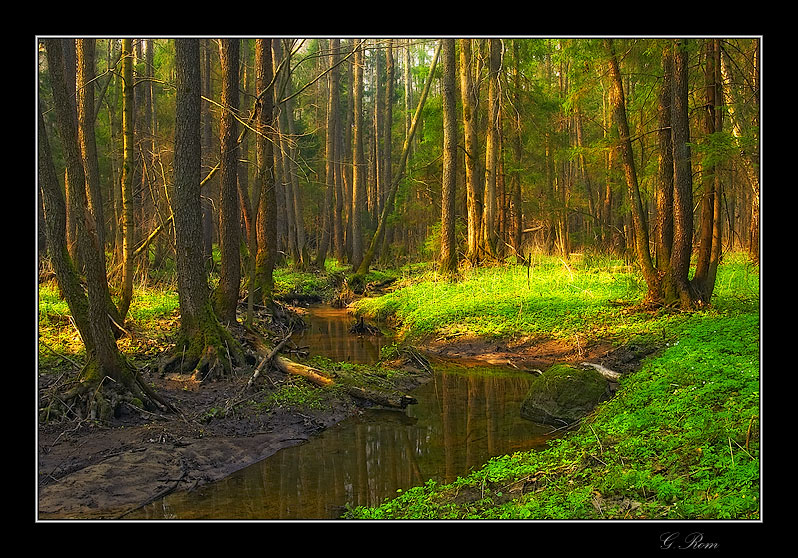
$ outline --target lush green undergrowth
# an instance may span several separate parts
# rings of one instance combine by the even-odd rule
[[[632,271],[615,272],[592,267],[588,262],[567,267],[556,260],[540,261],[531,271],[528,282],[524,268],[474,270],[457,282],[440,281],[432,277],[376,300],[359,303],[358,310],[385,317],[394,314],[409,338],[457,332],[493,335],[509,334],[602,337],[620,341],[643,337],[662,340],[663,350],[643,363],[642,369],[623,378],[616,395],[570,433],[550,443],[548,449],[497,457],[473,473],[445,486],[432,480],[376,507],[351,510],[347,517],[358,519],[594,519],[617,518],[679,519],[758,519],[760,502],[759,389],[759,269],[732,255],[721,268],[712,307],[695,313],[637,313],[615,299],[633,302],[643,297],[643,287]]]

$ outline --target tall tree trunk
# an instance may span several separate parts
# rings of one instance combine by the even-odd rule
[[[274,307],[273,292],[273,274],[277,253],[276,201],[273,152],[274,126],[273,103],[274,94],[272,84],[273,77],[271,39],[256,39],[255,60],[257,103],[256,110],[258,114],[256,147],[257,171],[255,179],[257,189],[261,191],[260,204],[257,210],[259,213],[257,221],[258,247],[254,284],[250,287],[255,294],[255,301],[270,307]]]
[[[648,297],[653,301],[659,301],[661,297],[659,278],[654,268],[649,247],[649,235],[637,178],[635,164],[626,112],[624,96],[621,77],[612,39],[607,39],[607,47],[610,54],[611,99],[614,110],[614,120],[618,129],[622,162],[631,204],[636,243],[636,252],[648,290]]]
[[[88,300],[82,284],[80,275],[75,267],[67,246],[66,228],[67,214],[66,202],[61,190],[50,150],[46,127],[40,109],[38,116],[38,177],[41,191],[48,250],[58,286],[69,308],[72,317],[88,354],[94,354],[94,343],[88,313]]]
[[[221,261],[219,282],[214,298],[214,306],[217,316],[222,322],[235,323],[241,276],[240,269],[240,210],[237,183],[238,149],[236,120],[239,106],[239,73],[240,39],[220,39],[220,54],[222,77],[220,122],[220,199],[219,244]]]
[[[486,139],[485,180],[483,226],[484,230],[484,249],[487,255],[493,257],[497,255],[498,236],[496,219],[497,215],[497,181],[499,161],[499,119],[500,91],[499,70],[501,62],[502,50],[501,40],[494,38],[489,39],[488,109]]]
[[[338,66],[340,43],[340,39],[330,39],[328,43],[330,52],[330,67],[327,80],[327,92],[328,92],[326,133],[325,144],[325,178],[326,186],[323,210],[323,230],[322,237],[317,254],[316,267],[323,270],[326,256],[331,244],[334,218],[334,201],[336,188],[337,140],[339,132],[337,126],[339,107],[339,85],[340,73]]]
[[[673,211],[674,215],[673,244],[671,254],[671,272],[677,296],[682,308],[687,309],[692,308],[692,297],[690,292],[688,279],[693,237],[693,217],[692,206],[693,200],[691,156],[688,107],[687,50],[686,40],[676,40],[674,47],[672,101],[672,113],[671,117],[674,170],[674,190]],[[665,299],[666,304],[673,301]]]
[[[442,39],[442,98],[443,120],[443,169],[441,203],[442,208],[441,221],[441,244],[440,265],[442,274],[449,274],[457,271],[457,248],[455,242],[455,198],[457,167],[457,125],[455,95],[456,66],[455,47],[455,39]]]
[[[77,126],[76,91],[76,46],[75,39],[66,38],[61,40],[63,72],[68,98],[69,113],[75,126]],[[75,186],[70,182],[68,172],[64,173],[64,185],[67,208],[66,223],[67,245],[73,261],[78,269],[82,269],[83,265],[80,259],[77,236],[77,219],[81,217],[72,210],[72,190]]]
[[[460,69],[465,151],[466,189],[467,195],[467,258],[474,266],[480,259],[479,249],[481,224],[482,206],[479,194],[477,163],[478,151],[477,134],[476,107],[478,100],[478,92],[473,77],[472,46],[472,39],[460,39]]]
[[[674,170],[671,125],[672,71],[672,52],[670,46],[665,44],[662,55],[663,79],[658,102],[659,129],[658,133],[659,151],[658,184],[656,200],[657,214],[656,260],[659,274],[667,282],[663,286],[664,291],[670,289],[668,282],[671,252],[673,241],[673,174]]]
[[[105,262],[105,256],[104,250],[105,242],[103,199],[100,184],[99,166],[95,134],[95,97],[94,93],[95,65],[95,39],[91,38],[77,39],[77,84],[78,136],[85,166],[90,208],[97,222],[97,228],[98,242],[103,249],[101,256]]]
[[[108,420],[124,397],[139,397],[148,408],[152,408],[155,401],[117,347],[108,314],[109,292],[105,268],[98,240],[96,219],[89,207],[86,192],[86,177],[79,145],[77,129],[64,72],[62,46],[59,39],[46,39],[45,44],[57,122],[67,166],[66,172],[73,187],[73,197],[69,202],[76,218],[77,238],[80,254],[85,267],[86,301],[86,317],[76,316],[76,323],[88,324],[88,329],[81,332],[87,349],[88,363],[82,372],[80,384],[62,397],[68,408],[74,398],[85,404],[86,416]],[[43,188],[52,194],[51,199],[56,199],[52,160],[49,156],[49,147],[44,147],[43,152],[46,171]],[[74,277],[65,279],[64,284],[74,288]],[[69,305],[81,313],[82,295],[79,303]],[[106,376],[115,381],[104,385]],[[64,222],[59,215],[58,228]],[[46,136],[40,139],[46,141]]]
[[[363,147],[363,74],[364,58],[362,46],[357,44],[353,64],[353,85],[352,90],[354,103],[353,108],[353,168],[351,218],[352,252],[351,259],[352,269],[357,270],[363,260],[363,233],[362,222],[365,200],[365,185],[366,171]]]
[[[511,175],[512,205],[513,209],[512,246],[518,258],[524,259],[522,242],[523,218],[521,188],[522,142],[522,122],[520,109],[521,103],[520,58],[519,40],[515,39],[513,41],[515,63],[513,68],[514,86],[514,132],[512,136],[512,143],[514,162],[515,166]]]
[[[135,238],[133,178],[134,154],[134,132],[133,59],[132,40],[128,38],[122,40],[122,75],[123,85],[122,123],[123,141],[122,194],[122,203],[123,213],[122,217],[123,239],[122,247],[123,261],[121,297],[119,306],[120,314],[124,318],[127,314],[132,298],[133,274],[133,254]]]
[[[392,130],[394,86],[395,66],[393,52],[393,39],[388,39],[386,53],[386,83],[384,108],[383,153],[382,162],[383,176],[382,180],[384,186],[380,203],[380,210],[384,205],[387,196],[387,189],[389,185],[392,174]]]
[[[695,273],[692,282],[692,287],[700,304],[709,304],[714,289],[718,265],[720,261],[722,240],[721,189],[721,170],[718,164],[703,162],[702,167],[702,180],[704,192],[702,199],[701,234]],[[720,39],[707,39],[706,43],[705,102],[704,132],[708,136],[722,131],[722,84],[720,72]]]
[[[213,310],[207,274],[203,264],[202,225],[202,214],[200,202],[201,176],[201,103],[200,48],[199,39],[175,39],[176,89],[176,102],[174,152],[174,191],[171,197],[176,247],[176,266],[181,317],[180,334],[172,356],[161,364],[160,369],[164,372],[175,369],[180,372],[189,372],[195,380],[201,381],[207,378],[231,372],[233,366],[243,362],[243,354],[239,344],[219,321]]]
[[[213,259],[214,223],[213,202],[211,194],[201,197],[203,232],[203,250],[204,264],[207,270],[212,270],[214,265]],[[211,56],[210,39],[203,39],[203,55],[202,59],[204,71],[202,77],[202,95],[207,99],[211,99]],[[201,117],[202,135],[202,152],[204,158],[209,158],[212,153],[212,110],[204,110]],[[214,189],[209,187],[205,191],[210,191]]]

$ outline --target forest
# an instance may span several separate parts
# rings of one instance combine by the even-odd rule
[[[335,519],[759,519],[759,391],[760,145],[762,36],[718,37],[294,37],[37,37],[37,393],[38,519],[152,519],[196,486],[214,485],[234,472],[319,436],[332,425],[380,409],[406,416],[401,437],[425,418],[423,385],[456,385],[468,394],[460,405],[451,394],[443,407],[492,408],[518,403],[529,424],[546,424],[531,412],[527,382],[557,377],[564,362],[580,381],[575,398],[596,380],[598,398],[579,417],[550,417],[545,445],[496,442],[455,474],[453,449],[443,449],[446,474],[426,474],[427,452],[390,457],[406,484],[393,486],[383,472],[387,495],[362,500],[341,494]],[[206,511],[195,500],[166,518],[237,518],[242,511]],[[522,375],[520,387],[481,378],[496,368]],[[377,356],[358,362],[348,348],[378,339]],[[328,340],[309,337],[319,327],[347,348],[343,354],[320,351]],[[214,453],[225,443],[238,443],[220,467]],[[283,519],[278,513],[250,509],[248,519]],[[315,321],[322,308],[336,312],[339,323]],[[461,421],[444,411],[444,439],[457,437],[446,424]],[[288,468],[265,485],[287,483]],[[466,380],[457,380],[450,366],[464,366]],[[340,471],[370,466],[326,465]]]

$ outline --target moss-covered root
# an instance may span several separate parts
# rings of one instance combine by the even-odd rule
[[[194,334],[181,333],[178,342],[172,352],[159,366],[159,371],[162,376],[170,373],[187,374],[196,382],[201,382],[219,378],[231,374],[234,368],[245,364],[245,356],[241,345],[222,324],[217,322],[208,324],[202,330]]]
[[[41,402],[40,417],[41,421],[56,420],[62,418],[83,420],[88,419],[106,422],[119,415],[122,406],[126,404],[134,409],[157,412],[176,412],[175,408],[156,393],[139,377],[138,372],[122,357],[112,370],[104,370],[95,358],[90,359],[84,368],[76,385],[62,392],[51,395]]]

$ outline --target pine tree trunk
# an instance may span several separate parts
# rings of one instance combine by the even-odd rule
[[[331,52],[330,59],[330,67],[327,82],[327,116],[325,146],[325,178],[326,186],[323,210],[323,232],[315,263],[316,267],[323,270],[327,254],[331,244],[334,219],[334,203],[336,188],[336,169],[337,155],[336,151],[338,134],[339,85],[340,73],[338,66],[340,43],[340,39],[329,39],[328,44]]]
[[[175,39],[176,81],[176,105],[174,151],[174,164],[175,178],[172,204],[176,249],[176,265],[181,318],[180,337],[171,357],[160,365],[162,373],[175,368],[180,372],[189,372],[198,381],[218,375],[229,374],[235,364],[244,361],[240,345],[219,322],[212,306],[207,274],[203,265],[202,216],[200,201],[201,177],[201,88],[199,39]]]
[[[499,89],[499,70],[501,59],[501,40],[492,37],[489,42],[489,74],[488,107],[486,140],[485,177],[483,225],[484,230],[485,252],[492,257],[497,255],[498,236],[496,219],[497,215],[497,184],[499,153],[499,106],[500,102]]]
[[[658,102],[659,129],[658,133],[659,151],[658,184],[656,199],[657,215],[656,259],[658,272],[667,283],[663,286],[665,291],[670,290],[667,281],[669,274],[670,260],[673,241],[673,174],[674,170],[671,125],[672,51],[667,44],[663,49],[662,59],[663,79]],[[666,292],[665,297],[669,296]]]
[[[472,44],[472,39],[460,39],[460,69],[465,151],[466,189],[467,195],[467,258],[472,264],[476,264],[480,260],[479,244],[481,225],[482,204],[479,195],[477,164],[478,151],[476,113],[476,105],[478,98],[478,93],[473,79]]]
[[[615,123],[618,128],[622,163],[626,180],[631,207],[634,227],[636,252],[648,290],[648,296],[653,302],[661,299],[659,278],[654,269],[649,247],[649,235],[637,178],[635,164],[626,112],[621,76],[612,40],[608,38],[607,47],[610,54],[611,99],[614,109],[614,117]]]
[[[440,257],[441,273],[449,274],[457,270],[457,248],[455,242],[455,197],[457,165],[457,127],[455,95],[456,64],[454,39],[442,39],[442,98],[443,120],[443,160],[441,234],[441,252]]]
[[[239,73],[240,39],[220,38],[220,54],[222,77],[220,122],[220,196],[219,243],[221,262],[219,283],[214,296],[214,307],[221,322],[235,323],[241,276],[240,269],[240,211],[237,180],[238,154],[237,129],[236,119],[239,106]]]
[[[693,200],[691,156],[688,109],[687,55],[686,40],[676,40],[674,47],[672,100],[671,109],[672,140],[674,165],[673,236],[673,244],[671,254],[671,272],[677,295],[683,309],[692,308],[692,298],[689,288],[688,278],[692,248],[693,230],[693,219],[692,206]]]
[[[83,315],[83,296],[75,291],[74,274],[68,271],[69,266],[63,244],[60,244],[60,269],[68,272],[58,281],[69,289],[64,292],[74,299],[69,309],[74,309],[76,323],[88,328],[81,331],[89,358],[79,385],[62,396],[66,408],[77,408],[71,400],[78,399],[85,404],[86,416],[109,419],[120,399],[132,395],[140,398],[147,407],[151,409],[155,400],[148,396],[146,386],[138,381],[134,372],[117,348],[109,317],[108,306],[110,298],[104,262],[98,240],[96,220],[88,205],[86,190],[86,177],[79,145],[76,124],[65,79],[61,43],[59,39],[47,39],[45,43],[57,122],[67,167],[66,171],[74,188],[71,203],[76,226],[79,251],[85,266],[86,310]],[[49,192],[50,201],[57,200],[60,193],[56,193],[52,160],[49,156],[49,146],[43,146],[45,177],[42,190]],[[52,229],[53,233],[65,224],[61,203],[52,215],[58,218]],[[106,376],[115,381],[107,386],[103,386]],[[47,140],[43,133],[40,142]]]
[[[273,78],[271,39],[257,39],[255,54],[256,90],[258,97],[258,114],[257,127],[259,131],[256,141],[256,158],[257,162],[256,187],[261,193],[257,222],[258,246],[254,284],[250,287],[254,292],[256,301],[267,306],[273,306],[273,273],[277,252],[276,203],[273,148],[273,127],[274,123],[273,106],[274,91],[269,86]]]
[[[722,216],[720,211],[721,183],[721,172],[717,163],[703,163],[701,176],[704,193],[702,199],[701,226],[701,234],[697,257],[696,269],[691,285],[698,302],[709,305],[714,287],[720,257]],[[707,39],[705,44],[706,48],[704,133],[708,136],[722,130],[722,103],[720,69],[720,43],[718,39]]]
[[[365,187],[366,171],[363,147],[363,71],[364,59],[362,46],[356,46],[353,64],[353,85],[352,89],[353,95],[353,167],[352,190],[351,221],[352,251],[351,259],[352,269],[357,270],[363,260],[363,241],[362,218],[363,208],[365,201]]]
[[[133,61],[132,40],[128,38],[122,40],[122,75],[123,85],[122,123],[123,141],[122,194],[122,226],[123,232],[122,239],[123,271],[121,297],[119,308],[123,319],[126,315],[132,299],[134,235],[135,234],[133,188],[134,144],[133,128],[134,124],[133,73]]]

